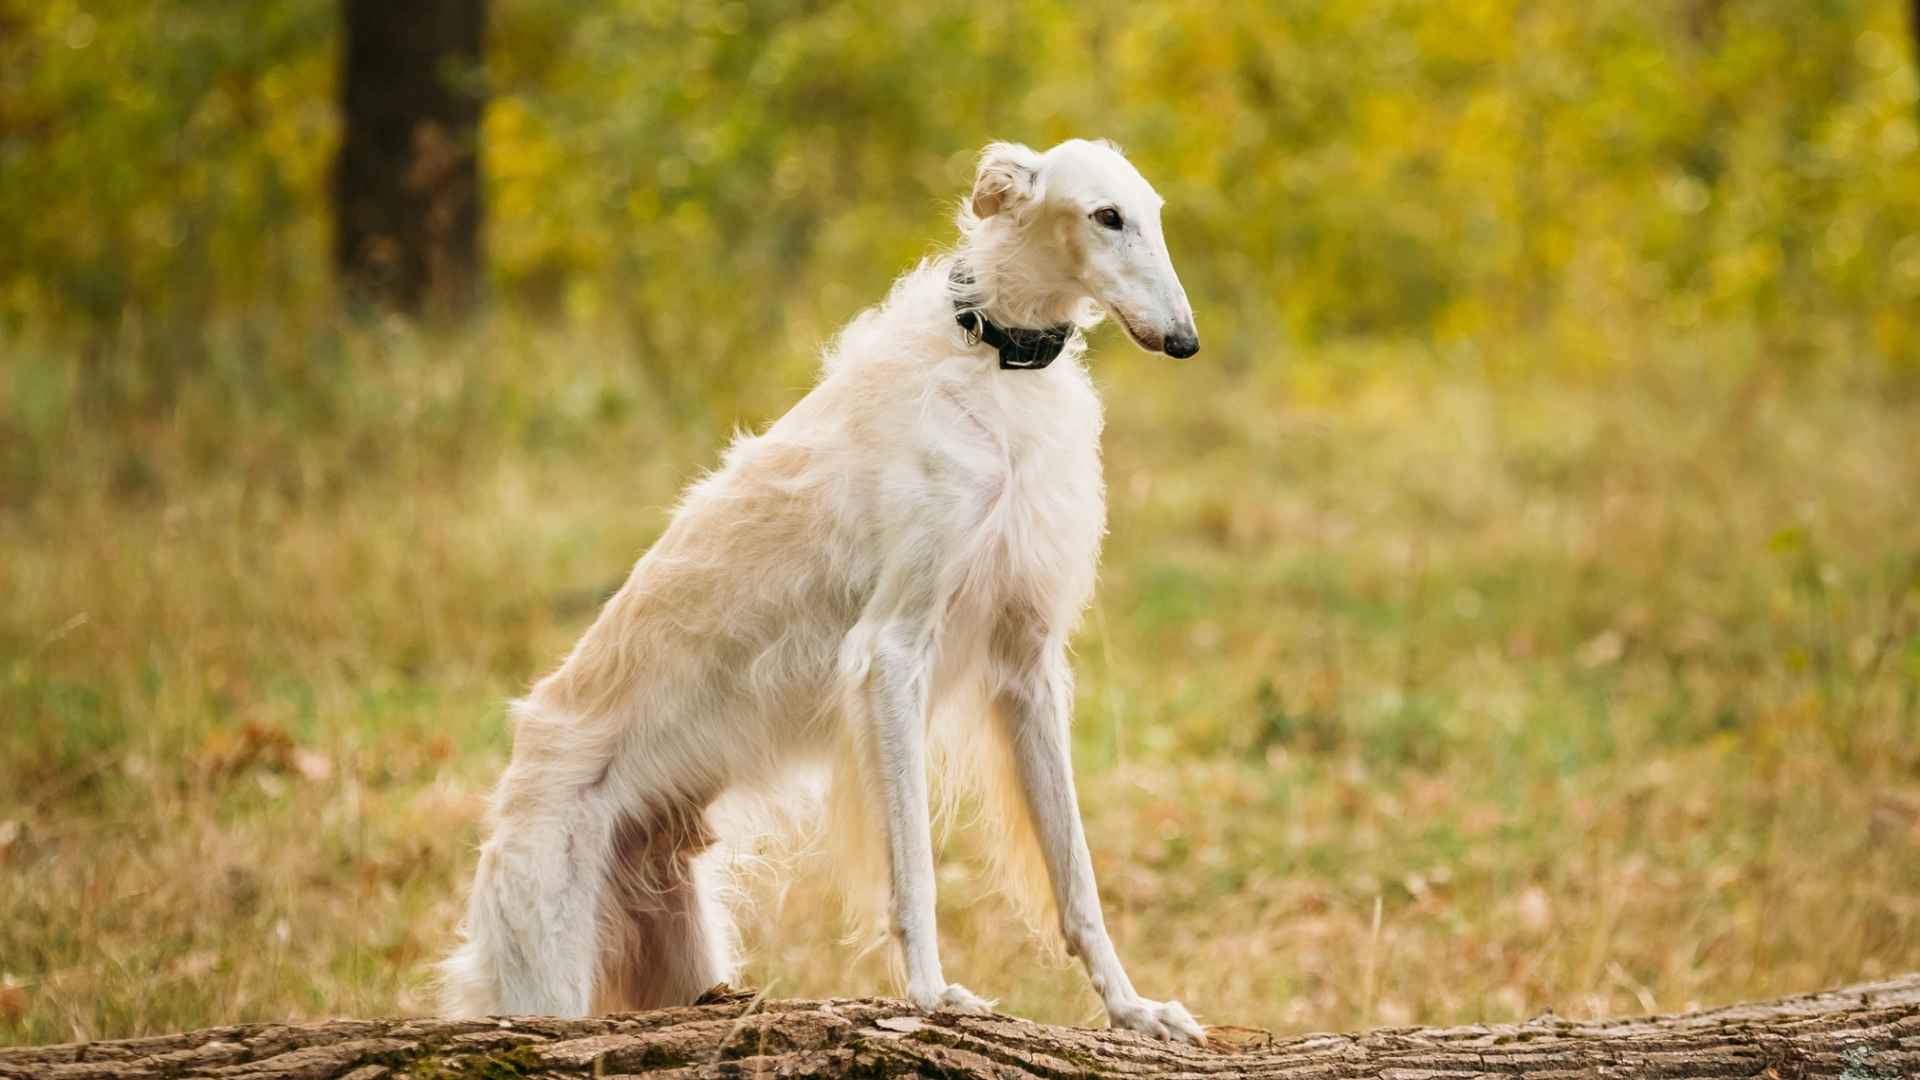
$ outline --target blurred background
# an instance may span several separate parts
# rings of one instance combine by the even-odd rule
[[[735,428],[765,424],[806,390],[821,341],[941,243],[985,141],[1113,137],[1168,200],[1166,228],[1207,348],[1180,364],[1096,332],[1091,367],[1106,396],[1111,529],[1101,589],[1078,640],[1077,762],[1110,923],[1143,993],[1184,999],[1204,1020],[1288,1030],[1679,1009],[1920,969],[1920,99],[1913,60],[1919,11],[1894,0],[1512,0],[1150,4],[372,0],[0,0],[0,1041],[93,1039],[224,1022],[428,1010],[427,965],[452,939],[486,790],[509,750],[502,703],[555,662]],[[1040,950],[975,873],[962,829],[942,857],[942,924],[949,974],[1019,1014],[1070,1023],[1100,1016],[1077,970]],[[885,963],[852,950],[814,870],[757,889],[747,981],[781,995],[885,991]]]

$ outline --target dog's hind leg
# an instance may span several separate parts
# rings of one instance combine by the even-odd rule
[[[615,828],[611,879],[603,903],[599,990],[595,996],[595,1012],[639,1010],[691,1003],[712,986],[732,978],[734,937],[729,914],[721,900],[711,857],[701,854],[711,841],[697,809],[686,813],[646,813],[623,817]]]

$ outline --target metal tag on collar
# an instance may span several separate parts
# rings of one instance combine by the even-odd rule
[[[994,347],[999,355],[999,367],[1003,370],[1037,370],[1046,368],[1063,351],[1072,329],[1070,323],[1042,330],[1006,329],[995,324],[977,309],[963,307],[956,296],[956,321],[961,328],[963,340],[972,347],[983,343]],[[949,278],[957,284],[971,284],[972,277],[956,266]]]
[[[983,339],[984,329],[983,321],[977,313],[969,311],[963,311],[957,316],[956,321],[961,326],[963,339],[970,347],[980,345]]]

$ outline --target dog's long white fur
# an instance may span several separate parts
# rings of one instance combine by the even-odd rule
[[[905,274],[880,305],[856,317],[827,352],[821,381],[766,432],[736,441],[720,468],[691,487],[666,530],[560,667],[515,705],[514,758],[497,786],[458,950],[442,965],[444,1009],[453,1014],[581,1014],[688,1002],[734,971],[735,940],[718,878],[729,826],[720,808],[735,793],[775,793],[805,768],[830,771],[827,837],[856,853],[841,865],[856,875],[862,849],[884,864],[909,998],[923,1009],[984,1010],[988,1003],[945,980],[937,948],[928,762],[951,748],[1002,813],[1004,873],[1014,894],[1050,896],[1067,948],[1081,959],[1115,1026],[1198,1041],[1202,1031],[1180,1004],[1142,999],[1128,979],[1105,928],[1071,774],[1068,736],[1073,690],[1066,645],[1093,587],[1106,514],[1099,451],[1101,412],[1078,333],[1045,371],[1009,371],[955,323],[954,259],[975,279],[965,298],[1003,326],[1090,325],[1110,311],[1145,348],[1188,354],[1196,347],[1191,312],[1160,235],[1160,198],[1111,144],[1072,141],[1040,154],[1012,143],[988,146],[960,220],[958,248]]]

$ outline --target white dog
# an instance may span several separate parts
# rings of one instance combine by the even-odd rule
[[[1043,153],[1000,142],[983,152],[956,251],[905,274],[883,303],[854,319],[827,353],[820,383],[765,433],[737,441],[720,469],[692,486],[667,529],[561,666],[517,705],[514,756],[496,791],[459,948],[443,965],[445,1007],[454,1014],[580,1014],[687,1003],[733,972],[734,932],[716,890],[716,842],[728,836],[715,802],[727,793],[775,791],[807,766],[832,771],[832,836],[884,845],[891,929],[901,949],[909,998],[923,1010],[985,1011],[990,1004],[944,977],[937,946],[928,757],[945,744],[984,758],[983,788],[1013,804],[1009,851],[1037,853],[1068,950],[1081,958],[1114,1027],[1200,1042],[1204,1033],[1180,1003],[1149,1001],[1134,990],[1105,928],[1070,768],[1072,680],[1066,645],[1093,587],[1105,518],[1098,400],[1085,367],[1083,331],[1111,312],[1141,348],[1185,358],[1199,349],[1191,309],[1163,241],[1158,194],[1111,144],[1073,140]]]

